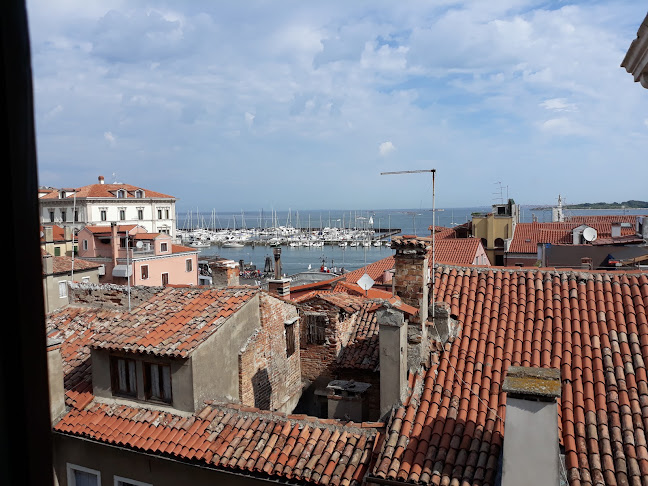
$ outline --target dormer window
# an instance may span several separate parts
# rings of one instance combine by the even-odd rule
[[[135,360],[126,358],[112,356],[110,361],[111,367],[111,384],[113,395],[119,395],[137,397],[137,381],[136,364]]]
[[[121,189],[117,191],[116,196],[118,198],[126,198],[126,191],[123,189]]]
[[[170,366],[168,365],[156,363],[144,363],[145,381],[145,398],[148,400],[156,400],[168,403],[172,403],[171,374]]]
[[[144,191],[140,189],[139,189],[135,191],[135,197],[138,198],[144,198]]]

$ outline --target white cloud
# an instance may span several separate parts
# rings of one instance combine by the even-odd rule
[[[387,141],[382,143],[379,145],[379,151],[380,155],[384,157],[396,150],[396,148],[392,142],[391,141]]]
[[[105,132],[104,133],[104,139],[111,145],[109,146],[114,146],[116,142],[116,137],[109,131]]]
[[[576,122],[565,117],[560,117],[547,120],[541,124],[541,128],[544,132],[555,135],[567,136],[572,135],[588,135],[590,130]]]
[[[567,103],[567,100],[564,98],[555,98],[544,101],[539,105],[549,111],[562,112],[573,112],[577,111],[576,105],[571,103]]]
[[[253,124],[255,119],[255,115],[249,112],[245,112],[244,116],[246,125],[251,128]]]

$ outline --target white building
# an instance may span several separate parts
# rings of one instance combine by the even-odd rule
[[[56,224],[63,227],[70,226],[79,229],[87,225],[109,226],[112,222],[123,224],[134,224],[144,227],[150,233],[165,233],[176,239],[176,197],[123,183],[105,184],[103,176],[99,176],[98,183],[76,188],[61,189],[47,188],[39,189],[39,202],[42,225]]]

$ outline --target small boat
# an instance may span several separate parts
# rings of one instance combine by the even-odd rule
[[[244,246],[244,244],[239,242],[233,241],[226,241],[228,242],[224,242],[222,245],[223,248],[243,248]]]
[[[211,246],[210,243],[202,241],[196,240],[189,243],[189,246],[195,248],[207,248]]]
[[[338,246],[342,248],[346,248],[347,246],[347,242],[340,242],[339,244],[338,242]]]
[[[382,242],[379,240],[378,240],[374,242],[374,246],[377,247],[378,247],[382,246]]]

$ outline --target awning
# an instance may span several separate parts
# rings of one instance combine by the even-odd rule
[[[126,278],[131,276],[132,274],[132,266],[128,265],[117,265],[113,268],[112,272],[112,276],[115,277],[121,277]]]

